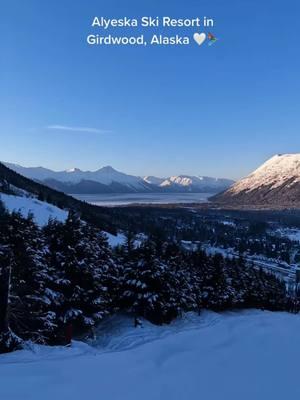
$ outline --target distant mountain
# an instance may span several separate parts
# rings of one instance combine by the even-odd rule
[[[300,154],[278,154],[269,159],[251,174],[237,182],[224,192],[216,195],[211,198],[212,201],[222,204],[235,205],[268,206],[296,207],[300,207]]]
[[[148,176],[143,178],[123,173],[116,170],[110,166],[103,167],[95,171],[85,171],[75,168],[63,171],[55,171],[41,167],[34,167],[28,168],[16,164],[4,163],[6,166],[24,176],[42,183],[52,188],[71,194],[88,194],[117,193],[176,192],[180,193],[185,192],[205,192],[216,193],[227,189],[234,181],[227,179],[218,179],[207,177],[186,176],[182,175],[165,178],[160,178],[152,176]]]
[[[224,190],[231,186],[235,182],[232,180],[198,176],[192,176],[180,175],[178,176],[173,176],[164,180],[160,185],[162,188],[174,191],[201,192],[207,192],[216,193]]]
[[[153,185],[159,186],[160,185],[164,182],[165,178],[161,178],[153,176],[146,176],[142,179],[147,183]]]
[[[73,168],[65,171],[55,171],[40,167],[33,167],[29,168],[20,166],[20,165],[8,163],[3,163],[8,167],[28,178],[47,183],[51,186],[52,184],[57,185],[56,181],[66,184],[66,188],[69,193],[69,189],[73,184],[79,191],[81,182],[86,182],[82,185],[86,187],[88,182],[92,182],[100,184],[99,187],[99,193],[102,193],[103,189],[103,185],[110,187],[116,183],[123,186],[122,192],[126,191],[131,192],[135,192],[152,190],[148,188],[148,184],[141,178],[125,174],[114,169],[110,166],[106,166],[96,171],[83,171],[77,168]],[[108,191],[113,193],[114,189],[113,189]],[[61,189],[64,187],[62,184]]]

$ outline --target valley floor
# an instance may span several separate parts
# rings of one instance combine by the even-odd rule
[[[127,400],[189,400],[202,398],[208,400],[255,400],[300,398],[299,371],[300,349],[299,342],[300,316],[284,313],[275,313],[251,310],[221,314],[206,312],[200,315],[190,314],[168,326],[157,327],[145,322],[142,328],[133,328],[131,319],[115,317],[102,326],[97,333],[98,338],[90,345],[75,341],[72,348],[37,346],[0,357],[0,398],[7,400],[77,400],[82,399]]]

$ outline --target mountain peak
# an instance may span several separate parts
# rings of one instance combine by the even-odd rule
[[[148,176],[143,177],[143,179],[146,183],[159,186],[160,185],[164,182],[166,178],[162,178],[148,175]]]
[[[163,178],[152,176],[143,177],[130,175],[114,169],[111,165],[107,165],[95,171],[83,171],[77,168],[61,171],[54,171],[43,168],[26,168],[19,166],[11,165],[10,168],[27,177],[51,185],[56,189],[72,193],[71,190],[78,194],[81,190],[86,194],[89,186],[94,194],[96,190],[106,193],[110,191],[116,193],[130,193],[167,192],[204,192],[213,193],[225,190],[234,182],[230,180],[216,180],[215,178],[181,175]],[[94,182],[103,186],[93,185]],[[103,184],[109,187],[104,189]]]
[[[278,154],[270,158],[257,169],[252,174],[257,173],[265,175],[266,174],[271,175],[275,178],[279,178],[283,175],[288,174],[291,176],[295,176],[296,175],[300,176],[300,153],[296,153],[292,154]]]
[[[67,173],[82,172],[80,169],[73,167],[75,168],[73,168],[66,170]]]
[[[106,166],[105,166],[99,169],[101,170],[98,171],[109,173],[113,172],[117,172],[112,166],[108,165]]]
[[[213,200],[219,202],[231,204],[232,203],[246,205],[250,204],[253,205],[276,205],[287,206],[296,204],[300,204],[300,152],[293,154],[277,154],[270,158],[249,175],[237,182],[225,192],[219,195],[214,196]]]

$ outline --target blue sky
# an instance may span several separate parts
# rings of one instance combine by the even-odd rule
[[[28,166],[41,165],[55,169],[63,169],[75,166],[84,169],[96,169],[107,164],[128,173],[144,175],[202,174],[212,176],[238,178],[248,173],[273,154],[300,151],[300,125],[299,121],[300,91],[299,69],[300,5],[299,0],[226,0],[205,1],[197,0],[105,0],[25,0],[1,0],[0,57],[0,159]],[[220,40],[213,45],[167,46],[87,46],[85,39],[89,33],[104,33],[90,27],[94,16],[112,17],[170,16],[176,18],[204,16],[214,17],[215,25],[211,30]],[[194,32],[209,31],[201,28],[145,30],[146,37],[159,33],[170,36],[177,33],[192,37]],[[141,30],[116,28],[105,33],[115,35],[139,35]]]

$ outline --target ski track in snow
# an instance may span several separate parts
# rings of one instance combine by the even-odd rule
[[[75,340],[71,348],[39,346],[33,345],[31,349],[0,356],[0,400],[74,400],[91,399],[118,400],[231,400],[265,400],[300,399],[300,389],[298,380],[300,316],[281,312],[273,312],[252,310],[218,313],[205,311],[199,316],[192,312],[166,326],[155,326],[143,320],[144,328],[133,328],[133,318],[117,315],[102,322],[97,331],[98,339],[93,342],[93,346]]]
[[[220,319],[216,313],[209,313],[203,312],[204,316],[191,313],[186,314],[184,317],[177,320],[168,325],[157,326],[145,321],[142,322],[142,326],[135,328],[133,325],[133,318],[115,316],[100,325],[99,329],[97,331],[97,339],[89,343],[101,352],[117,352],[130,350],[139,346],[158,340],[164,339],[170,335],[188,331],[210,327],[218,323]]]
[[[43,346],[32,343],[27,343],[24,350],[22,350],[24,357],[20,360],[18,351],[8,354],[0,355],[0,366],[3,360],[6,364],[31,363],[43,360],[55,361],[64,358],[77,358],[86,355],[97,355],[128,351],[153,342],[167,338],[169,336],[197,330],[202,330],[213,327],[219,323],[224,322],[222,316],[241,318],[244,312],[228,312],[220,314],[210,311],[202,311],[201,315],[191,312],[176,320],[167,325],[158,326],[152,324],[146,320],[142,320],[142,326],[135,328],[133,317],[116,315],[99,324],[99,327],[96,332],[96,339],[84,341],[74,340],[71,348],[63,346]],[[257,313],[253,309],[252,314]],[[5,357],[10,359],[5,361]]]
[[[71,348],[63,346],[42,346],[29,343],[24,347],[22,359],[19,359],[19,351],[5,355],[0,356],[0,366],[4,360],[4,364],[24,364],[37,362],[43,360],[54,361],[62,358],[75,358],[87,355],[100,355],[106,353],[111,353],[127,351],[152,342],[163,339],[171,335],[189,331],[211,327],[217,324],[220,320],[217,313],[207,312],[203,312],[204,316],[191,313],[186,314],[183,318],[173,322],[169,325],[156,326],[144,320],[142,322],[143,326],[135,328],[133,317],[123,316],[114,316],[101,323],[96,333],[97,338],[93,340],[88,340],[87,343],[74,340]]]

